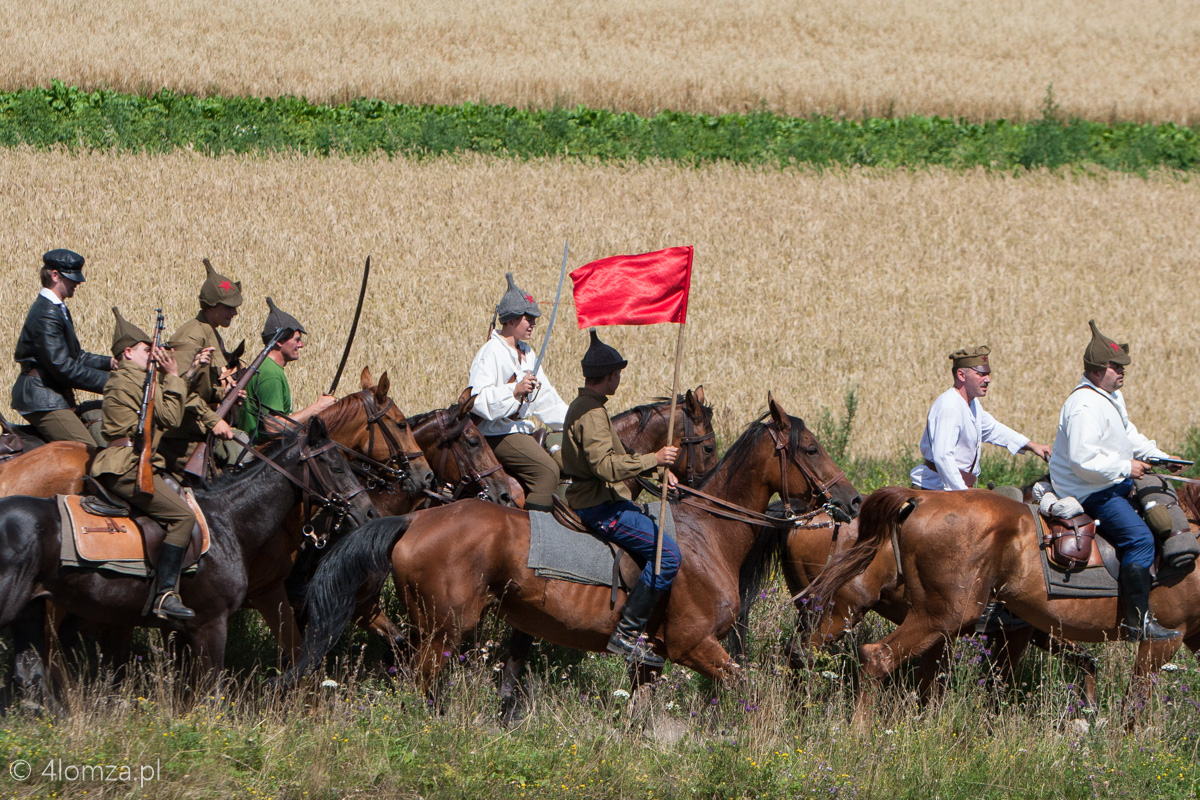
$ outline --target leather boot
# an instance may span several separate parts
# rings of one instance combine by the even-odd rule
[[[1165,628],[1156,621],[1150,611],[1149,598],[1151,583],[1149,568],[1132,565],[1122,564],[1119,573],[1119,589],[1124,612],[1124,619],[1120,626],[1122,638],[1135,641],[1173,639],[1181,636],[1179,631]]]
[[[164,542],[157,567],[156,588],[156,597],[153,608],[154,615],[163,619],[191,619],[195,617],[195,613],[183,603],[176,589],[186,548]]]
[[[651,589],[639,579],[637,583],[626,599],[616,630],[610,638],[607,647],[608,651],[625,657],[628,661],[654,668],[661,668],[664,664],[664,659],[653,652],[650,646],[640,639],[657,604],[659,599],[664,592]]]

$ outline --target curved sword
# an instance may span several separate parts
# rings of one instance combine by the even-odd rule
[[[554,305],[547,325],[547,329],[532,370],[532,374],[536,377],[546,353],[551,334],[553,330],[566,275],[569,250],[569,241],[564,243],[564,253]],[[525,399],[520,405],[516,415],[518,419],[524,416],[529,400]]]
[[[356,309],[341,360],[336,372],[330,389],[326,394],[331,395],[335,392],[348,359],[355,336],[363,306],[370,269],[370,257],[368,254],[364,267],[361,286]]]

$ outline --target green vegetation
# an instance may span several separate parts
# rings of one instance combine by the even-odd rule
[[[296,151],[329,154],[381,153],[416,157],[469,151],[516,158],[564,156],[586,159],[674,160],[692,165],[725,160],[738,164],[976,168],[1098,167],[1135,172],[1157,169],[1194,170],[1200,163],[1200,129],[1169,124],[1103,123],[1064,118],[1048,94],[1041,118],[1028,123],[997,121],[978,123],[939,117],[876,118],[859,121],[817,116],[798,118],[763,112],[714,116],[666,111],[650,118],[583,107],[542,110],[471,104],[455,106],[406,106],[365,99],[338,106],[313,105],[301,98],[196,97],[163,90],[149,97],[105,91],[87,92],[56,82],[51,87],[0,93],[0,145],[112,149],[145,153],[191,147],[210,154]]]

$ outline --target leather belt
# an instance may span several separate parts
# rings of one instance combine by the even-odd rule
[[[110,442],[107,446],[111,448],[118,447],[133,447],[134,443],[132,439],[128,437],[123,437]]]
[[[978,477],[972,473],[961,470],[959,470],[960,475],[968,488],[974,488]],[[925,460],[924,465],[933,472],[940,474],[935,464],[929,460]]]

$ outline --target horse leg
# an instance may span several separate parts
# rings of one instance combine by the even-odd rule
[[[940,698],[945,689],[945,680],[939,680],[939,676],[945,676],[948,666],[949,653],[947,647],[947,640],[943,637],[921,655],[918,670],[918,695],[923,706],[927,705]]]
[[[393,655],[409,652],[409,638],[404,629],[389,618],[382,608],[380,593],[361,587],[356,598],[356,606],[353,617],[355,624],[387,642]]]
[[[1032,643],[1050,654],[1059,656],[1083,673],[1082,701],[1085,709],[1098,710],[1097,683],[1097,664],[1095,658],[1085,650],[1073,642],[1055,637],[1048,633],[1034,629],[1032,636]]]
[[[55,714],[58,705],[51,695],[45,661],[46,602],[45,598],[36,598],[21,610],[11,624],[13,654],[10,681],[12,685],[12,696],[21,696],[21,706],[31,710],[48,710]]]
[[[527,697],[521,683],[530,650],[534,642],[534,636],[514,628],[510,637],[508,652],[503,671],[500,691],[502,723],[511,726],[523,720],[528,712]]]
[[[280,649],[282,664],[293,665],[300,654],[303,639],[292,607],[288,599],[286,588],[282,582],[275,582],[266,591],[257,593],[254,597],[246,597],[245,605],[259,612],[276,639]]]
[[[1126,728],[1131,731],[1135,728],[1142,709],[1151,699],[1161,666],[1171,660],[1182,644],[1180,638],[1166,640],[1148,640],[1139,642],[1131,682],[1125,698],[1126,708]]]
[[[917,615],[914,608],[897,629],[879,642],[859,646],[858,656],[866,678],[860,682],[854,715],[854,725],[861,730],[868,730],[876,696],[881,688],[883,680],[913,655],[922,655],[944,640],[944,633],[934,628],[925,617]]]

